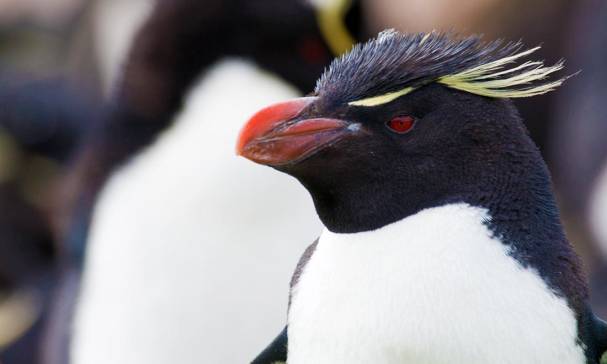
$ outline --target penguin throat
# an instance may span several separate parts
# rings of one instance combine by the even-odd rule
[[[319,217],[329,230],[336,233],[354,233],[374,230],[413,215],[424,209],[456,203],[463,203],[487,209],[496,218],[511,221],[524,221],[547,222],[551,225],[560,225],[556,204],[552,195],[551,184],[547,169],[538,153],[523,163],[506,159],[492,165],[482,162],[455,176],[454,170],[421,177],[414,171],[407,171],[401,175],[385,175],[374,177],[362,174],[356,177],[342,178],[324,175],[318,178],[298,178],[311,194]]]

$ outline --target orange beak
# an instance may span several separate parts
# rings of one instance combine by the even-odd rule
[[[245,125],[241,131],[238,140],[236,150],[238,154],[257,163],[276,166],[297,162],[313,154],[324,147],[333,143],[342,138],[347,132],[347,123],[343,120],[327,118],[297,118],[305,108],[316,100],[316,97],[305,97],[273,105],[265,108],[256,113]]]

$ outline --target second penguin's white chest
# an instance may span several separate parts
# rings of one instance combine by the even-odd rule
[[[573,313],[564,299],[556,296],[534,270],[524,268],[510,256],[507,246],[492,236],[482,221],[489,218],[484,210],[463,204],[457,204],[428,209],[398,222],[374,231],[352,234],[336,234],[326,231],[321,235],[317,248],[293,290],[289,318],[288,364],[295,364],[368,364],[518,363],[585,363],[583,350],[577,343],[577,325]]]

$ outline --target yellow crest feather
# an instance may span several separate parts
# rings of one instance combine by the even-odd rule
[[[521,42],[505,42],[501,39],[484,44],[479,36],[458,38],[449,33],[436,32],[412,34],[402,34],[390,29],[379,34],[377,38],[364,44],[355,46],[352,51],[341,57],[337,58],[319,80],[315,90],[319,94],[329,94],[334,98],[353,106],[372,107],[390,102],[430,83],[438,83],[447,87],[486,97],[501,98],[516,98],[536,96],[552,91],[561,85],[569,76],[551,79],[548,77],[564,68],[563,60],[551,66],[546,66],[543,61],[523,60],[541,47],[524,50]],[[344,4],[350,0],[330,0]]]
[[[516,98],[536,96],[552,91],[563,83],[567,77],[533,87],[534,82],[543,80],[553,73],[563,69],[563,60],[552,66],[546,67],[543,62],[536,61],[532,62],[526,62],[516,67],[503,69],[509,64],[538,50],[540,46],[506,57],[451,75],[441,77],[436,81],[449,87],[479,95],[498,98]],[[515,75],[508,77],[503,76],[514,72]]]

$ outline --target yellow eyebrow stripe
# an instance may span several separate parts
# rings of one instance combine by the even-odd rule
[[[415,87],[408,87],[402,90],[381,95],[367,98],[355,101],[349,102],[348,105],[354,106],[358,106],[371,107],[381,105],[392,101],[396,99],[413,91]]]

